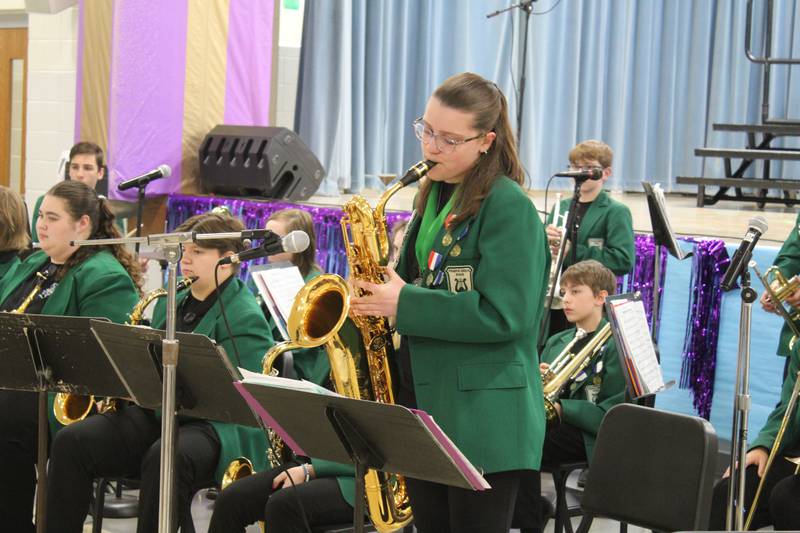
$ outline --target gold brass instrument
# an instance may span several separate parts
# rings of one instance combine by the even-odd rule
[[[436,163],[432,161],[421,161],[411,167],[401,179],[383,193],[373,210],[363,197],[355,196],[343,206],[344,215],[341,222],[351,278],[378,284],[384,282],[384,267],[388,264],[390,237],[386,222],[385,209],[390,198],[402,188],[423,178]],[[366,376],[361,370],[361,357],[354,359],[359,351],[355,346],[348,351],[344,344],[328,350],[335,385],[338,393],[361,399],[367,399],[385,403],[394,403],[388,357],[392,348],[391,331],[387,317],[359,316],[351,317],[361,334],[366,362]],[[372,523],[380,533],[402,528],[413,519],[405,481],[402,476],[369,470],[365,478],[367,504]],[[340,384],[335,372],[347,372],[347,384]],[[361,289],[357,289],[358,296],[362,295]]]
[[[551,258],[550,272],[545,300],[545,309],[563,309],[563,303],[560,291],[560,280],[561,268],[563,264],[563,253],[564,247],[560,246],[558,254]],[[560,214],[560,206],[562,197],[562,193],[557,193],[553,211],[552,223],[560,230],[562,240],[565,238],[566,230],[564,226],[559,226]],[[567,212],[562,219],[566,220]]]
[[[116,399],[110,398],[97,403],[93,395],[81,395],[61,392],[55,395],[54,404],[54,415],[57,421],[65,426],[84,419],[93,411],[100,413],[112,412],[116,410]],[[152,291],[147,294],[137,302],[129,316],[128,325],[140,325],[147,307],[158,298],[165,297],[167,293],[166,289],[160,288]],[[177,285],[177,291],[186,290],[198,277],[188,277],[180,280]]]
[[[562,351],[542,375],[544,400],[547,423],[552,424],[558,421],[558,415],[553,403],[558,401],[560,395],[595,358],[599,353],[612,334],[610,323],[606,323],[577,354],[572,352],[573,345],[586,336],[586,332],[578,327],[575,337]]]
[[[776,308],[792,331],[794,335],[790,343],[790,349],[800,334],[794,321],[796,316],[787,311],[783,303],[786,297],[792,293],[797,287],[797,276],[787,281],[780,271],[774,266],[769,268],[763,276],[759,271],[754,260],[749,265],[760,279]],[[758,505],[765,481],[781,446],[785,432],[794,414],[800,390],[800,372],[798,372],[791,395],[774,442],[769,452],[764,472],[760,479],[759,483],[744,524],[744,530],[748,530]],[[800,472],[800,463],[795,470],[795,476]],[[795,459],[786,459],[796,463]],[[770,272],[774,273],[770,279]]]
[[[41,290],[48,277],[41,272],[36,272],[37,281],[32,290],[18,307],[9,312],[13,314],[21,314],[26,312],[26,310]]]

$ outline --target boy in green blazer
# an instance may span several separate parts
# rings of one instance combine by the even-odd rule
[[[607,144],[597,140],[587,140],[576,145],[569,153],[570,166],[574,169],[602,169],[602,177],[598,180],[588,179],[581,185],[579,202],[575,205],[576,213],[577,237],[574,242],[567,240],[561,272],[574,263],[592,258],[609,269],[617,276],[623,276],[632,271],[635,261],[635,246],[631,212],[627,206],[613,199],[602,188],[612,173],[613,152]],[[550,215],[546,229],[552,255],[557,255],[563,229],[555,227],[564,225],[564,221],[554,221]],[[570,326],[561,309],[553,309],[550,314],[549,337]],[[560,213],[565,215],[570,207],[572,198],[566,198],[560,203]]]
[[[549,422],[542,454],[542,463],[552,465],[566,462],[591,461],[596,435],[606,411],[615,405],[624,401],[625,381],[621,369],[614,339],[610,337],[599,349],[585,370],[570,382],[553,405],[558,418]],[[603,312],[606,297],[614,293],[616,288],[616,278],[610,270],[594,260],[585,260],[568,267],[562,275],[560,280],[566,318],[576,327],[561,332],[549,338],[542,353],[540,367],[546,387],[549,367],[562,352],[577,354],[597,335],[603,334],[607,323]],[[540,473],[536,472],[520,486],[515,513],[515,523],[525,533],[543,530],[544,511],[549,505],[540,496]],[[579,331],[586,335],[575,340]]]
[[[104,179],[104,154],[102,148],[95,143],[87,142],[79,142],[70,149],[68,165],[68,174],[69,180],[81,182],[95,190],[98,181]],[[32,238],[33,242],[39,242],[36,224],[44,194],[36,200],[32,213]]]
[[[91,416],[60,431],[52,447],[48,493],[48,523],[59,525],[59,531],[81,531],[88,510],[92,479],[102,476],[140,476],[138,532],[156,531],[158,514],[161,422],[160,413],[130,405],[115,413]],[[214,273],[219,259],[243,250],[242,241],[234,239],[202,240],[202,246],[192,243],[184,244],[181,265],[183,275],[197,278],[188,290],[178,294],[175,330],[205,335],[222,345],[232,364],[257,372],[261,370],[261,359],[273,342],[267,323],[252,294],[236,276],[237,267],[231,264],[218,266],[219,295],[229,320],[230,329],[225,325],[215,288]],[[190,506],[192,493],[221,480],[222,474],[231,460],[239,456],[249,457],[257,470],[266,467],[266,437],[261,429],[179,416],[175,454],[176,521],[185,529],[191,523]],[[240,221],[227,215],[205,214],[190,218],[176,230],[200,233],[236,232],[244,229]],[[165,325],[166,303],[162,298],[156,305],[152,322],[154,327],[161,328]],[[232,386],[227,382],[217,386]]]
[[[800,456],[800,410],[796,405],[767,476],[751,525],[750,530],[756,530],[768,525],[773,525],[775,530],[800,530],[800,516],[797,511],[800,506],[800,477],[795,472],[797,466],[788,459]],[[764,475],[768,456],[775,442],[800,370],[800,343],[796,343],[790,350],[787,358],[789,362],[788,373],[782,384],[780,402],[771,413],[757,436],[752,442],[745,458],[746,469],[745,476],[745,507],[749,512],[759,482]],[[728,471],[714,489],[709,530],[723,530],[725,526],[728,487],[730,479]]]
[[[780,271],[787,280],[800,273],[800,214],[798,214],[794,227],[787,237],[773,263]],[[789,326],[784,324],[781,330],[778,347],[777,354],[784,357],[789,356],[789,345],[793,335]],[[766,289],[761,297],[761,304],[766,311],[776,313],[774,303],[769,299]],[[800,288],[786,298],[785,302],[796,308],[800,307]],[[783,377],[787,376],[789,361],[787,357]],[[800,321],[795,323],[800,327]]]

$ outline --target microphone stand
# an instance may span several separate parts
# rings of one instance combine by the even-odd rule
[[[168,265],[166,321],[166,335],[162,342],[162,356],[163,371],[160,464],[159,508],[158,533],[171,533],[173,520],[174,472],[174,449],[177,431],[175,421],[176,409],[176,373],[179,356],[179,343],[176,337],[176,317],[177,267],[181,257],[183,243],[222,238],[228,238],[232,235],[240,237],[252,232],[245,232],[198,234],[191,232],[152,235],[144,237],[80,240],[72,241],[72,245],[79,246],[142,243],[159,247],[164,251]]]
[[[522,122],[526,81],[527,47],[529,20],[532,13],[533,3],[537,0],[524,0],[505,8],[486,15],[487,20],[488,19],[516,8],[520,9],[525,15],[525,19],[522,25],[522,55],[521,64],[519,68],[519,74],[517,110],[517,138],[518,148],[521,144]]]
[[[748,419],[750,406],[749,383],[750,345],[752,303],[757,299],[757,293],[750,285],[750,278],[748,266],[750,260],[750,256],[743,258],[742,264],[745,265],[741,273],[741,305],[739,329],[737,372],[735,384],[734,408],[731,439],[730,476],[727,499],[726,526],[727,531],[742,530],[745,490],[745,458],[747,450]]]
[[[149,182],[145,182],[138,185],[137,204],[137,219],[136,238],[141,237],[141,231],[143,223],[142,219],[143,217],[143,207],[145,199],[145,190]],[[140,250],[140,243],[136,241],[135,247],[135,251],[137,258]]]
[[[556,271],[560,273],[564,262],[566,243],[568,240],[572,243],[570,253],[572,265],[576,262],[576,245],[574,244],[577,239],[576,214],[576,208],[580,198],[580,188],[585,180],[575,179],[573,194],[568,211],[567,218],[564,225],[565,231],[564,236],[559,244],[558,259],[556,266]],[[550,288],[545,301],[545,311],[541,321],[537,348],[541,352],[546,342],[550,324],[550,316],[552,308],[552,303],[554,299],[556,283],[554,282]]]

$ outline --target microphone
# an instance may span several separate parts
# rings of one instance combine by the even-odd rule
[[[597,168],[592,168],[590,169],[572,170],[556,173],[555,176],[573,178],[579,181],[594,180],[600,180],[603,175],[603,169]]]
[[[123,191],[135,187],[141,187],[145,186],[150,182],[157,179],[170,176],[171,174],[171,169],[168,165],[164,164],[145,174],[132,179],[127,180],[121,183],[117,187],[118,191]]]
[[[299,253],[304,251],[308,248],[310,241],[308,234],[300,230],[296,230],[291,232],[279,240],[275,240],[264,242],[261,246],[247,250],[231,256],[223,258],[218,261],[218,265],[231,264],[238,264],[242,262],[268,256],[284,253]]]
[[[746,269],[753,250],[758,240],[768,230],[768,224],[764,217],[759,215],[749,219],[747,232],[733,256],[723,278],[721,285],[722,291],[729,291],[734,287],[743,270]]]

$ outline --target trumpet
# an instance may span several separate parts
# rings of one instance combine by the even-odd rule
[[[573,348],[575,344],[586,336],[586,332],[579,327],[572,341],[566,346],[549,367],[542,375],[544,400],[547,423],[552,426],[560,419],[554,405],[568,385],[572,383],[584,369],[588,367],[602,351],[605,344],[612,335],[610,323],[606,323],[577,354],[573,353]]]
[[[563,303],[560,291],[560,271],[563,264],[563,255],[564,246],[560,246],[558,254],[552,256],[547,290],[544,304],[546,309],[563,309]],[[556,198],[553,210],[553,225],[557,226],[561,234],[561,240],[565,239],[566,228],[563,226],[559,226],[560,212],[560,208],[562,193],[556,193]],[[568,212],[562,217],[566,220]]]

